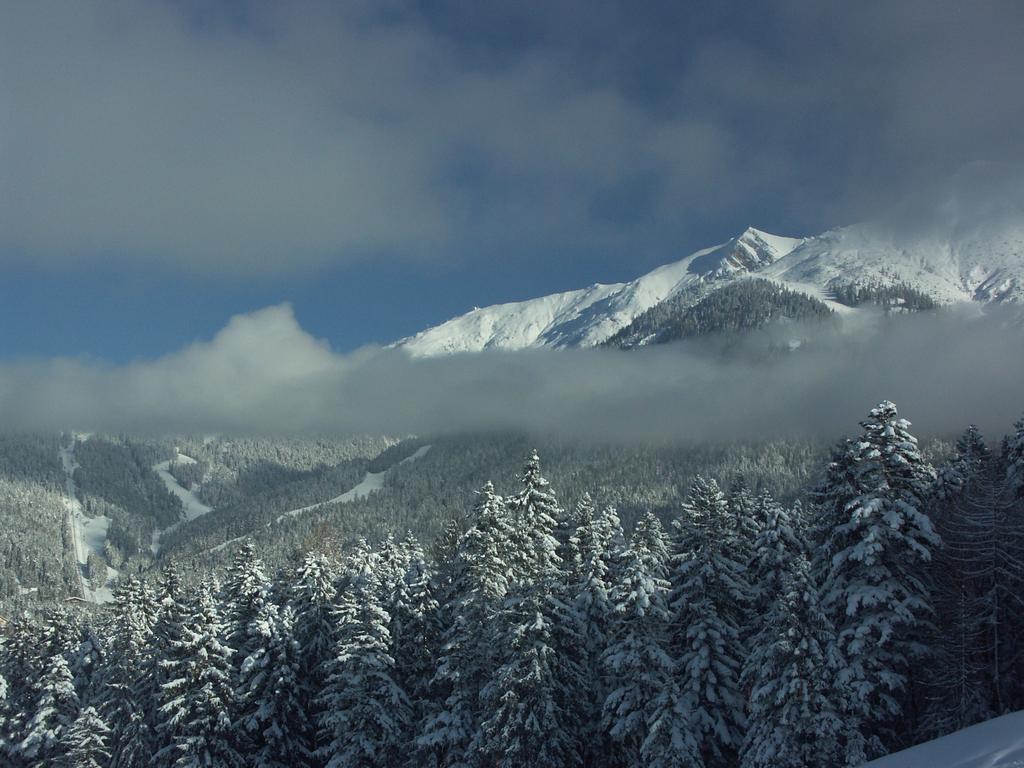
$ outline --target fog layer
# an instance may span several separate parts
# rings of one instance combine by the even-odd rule
[[[742,345],[680,344],[637,351],[587,350],[492,353],[414,360],[401,350],[372,348],[341,356],[300,328],[287,304],[235,317],[213,338],[156,360],[117,366],[86,360],[58,359],[25,361],[0,367],[0,411],[5,429],[275,434],[434,433],[498,429],[537,431],[582,438],[635,440],[658,439],[705,440],[838,435],[851,431],[870,406],[885,398],[895,401],[921,434],[947,434],[976,422],[994,437],[1005,432],[1024,409],[1024,334],[1002,314],[968,317],[955,313],[890,319],[868,318],[838,331],[789,327],[750,336]],[[786,345],[796,338],[802,344],[791,352]]]

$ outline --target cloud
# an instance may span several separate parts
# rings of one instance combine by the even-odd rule
[[[942,2],[858,3],[783,1],[754,9],[738,4],[536,3],[512,10],[507,3],[345,3],[46,1],[5,5],[0,16],[0,259],[52,264],[119,258],[229,275],[298,270],[385,253],[432,259],[517,257],[526,252],[570,253],[575,249],[672,252],[680,243],[753,224],[811,231],[890,211],[896,201],[916,200],[974,163],[990,164],[1011,180],[1021,178],[1024,152],[1014,130],[1024,120],[1024,101],[1017,86],[1024,59],[1015,37],[1024,13],[1018,4]],[[999,197],[1006,183],[972,186],[971,199]]]
[[[1019,327],[1000,315],[968,318],[953,314],[872,321],[836,332],[789,327],[750,337],[742,346],[723,349],[713,344],[682,344],[631,352],[600,350],[493,353],[413,360],[400,350],[368,348],[349,355],[338,355],[299,327],[288,305],[233,318],[217,336],[155,361],[116,366],[77,360],[45,360],[0,366],[0,410],[9,429],[125,431],[147,433],[213,432],[271,434],[433,433],[509,429],[605,440],[669,439],[699,441],[805,436],[834,437],[853,430],[868,408],[884,398],[894,400],[922,434],[950,434],[975,421],[993,437],[1005,432],[1024,407],[1024,346]],[[795,354],[765,354],[798,335],[805,343]]]

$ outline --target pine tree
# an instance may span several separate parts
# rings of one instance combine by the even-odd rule
[[[686,710],[690,719],[689,727],[698,744],[705,766],[729,766],[741,742],[745,726],[744,703],[738,680],[745,651],[741,637],[741,629],[751,594],[743,565],[734,559],[729,545],[732,522],[726,499],[715,481],[698,477],[693,484],[681,518],[677,523],[678,539],[670,607],[676,632],[671,646],[677,659],[680,691],[684,698],[683,706],[666,707],[666,711]]]
[[[793,511],[784,507],[773,499],[769,494],[765,493],[757,501],[758,513],[763,522],[754,541],[751,556],[750,581],[753,586],[755,615],[762,616],[779,595],[782,588],[781,578],[792,559],[806,554],[809,548],[797,532]]]
[[[693,725],[693,713],[689,696],[684,689],[684,683],[673,675],[667,679],[650,703],[647,716],[647,736],[640,748],[642,763],[646,768],[705,768],[705,764]]]
[[[534,451],[527,460],[521,476],[522,490],[508,500],[508,507],[515,521],[515,530],[512,548],[513,581],[528,583],[549,575],[554,572],[558,563],[558,542],[554,535],[555,528],[563,513],[549,483],[541,474],[539,455]]]
[[[291,603],[295,611],[294,636],[299,645],[302,664],[300,672],[300,699],[311,720],[315,721],[318,714],[316,699],[326,680],[326,668],[331,656],[335,635],[335,622],[332,616],[337,591],[334,585],[334,569],[327,557],[321,554],[311,553],[305,557],[297,572],[291,588]]]
[[[887,400],[871,411],[869,418],[862,422],[863,436],[850,443],[840,475],[845,479],[840,487],[827,489],[835,511],[842,509],[846,519],[832,529],[824,551],[830,555],[823,603],[837,624],[839,649],[847,661],[839,682],[851,689],[859,710],[846,715],[858,719],[870,730],[901,713],[909,661],[925,652],[921,637],[931,612],[930,595],[925,569],[939,540],[925,509],[925,501],[935,473],[919,453],[916,439],[909,432],[910,423],[899,417],[895,406]]]
[[[607,508],[599,513],[590,512],[589,517],[581,519],[570,540],[578,558],[574,582],[570,582],[565,596],[568,610],[563,613],[565,620],[576,624],[562,642],[568,642],[557,650],[562,654],[573,654],[579,660],[584,678],[583,685],[577,696],[578,718],[583,725],[584,761],[591,765],[606,754],[609,746],[604,731],[598,728],[608,687],[600,657],[607,647],[613,618],[612,585],[616,575],[616,560],[622,556],[623,534],[619,520],[613,509]]]
[[[481,691],[481,720],[473,749],[490,763],[507,768],[527,762],[537,767],[577,765],[580,753],[578,713],[581,693],[587,686],[575,654],[558,652],[582,643],[575,614],[560,597],[563,581],[553,532],[561,513],[557,500],[540,472],[539,459],[535,451],[528,460],[522,476],[523,490],[510,501],[517,527],[513,555],[517,567],[509,590],[492,623],[491,643],[496,655],[495,673]]]
[[[57,761],[60,756],[60,744],[66,730],[70,728],[78,715],[79,699],[74,687],[72,673],[65,657],[60,653],[47,658],[43,675],[36,686],[36,699],[32,717],[27,726],[19,746],[22,757],[28,760],[30,765],[42,767]]]
[[[102,642],[92,626],[84,626],[81,633],[81,640],[72,655],[71,668],[75,686],[79,696],[80,702],[83,707],[93,706],[102,695],[100,680],[102,667],[106,653]]]
[[[727,497],[727,503],[732,520],[730,526],[734,559],[741,564],[748,564],[754,556],[754,543],[758,536],[763,520],[763,498],[757,498],[747,484],[745,479],[741,476],[734,481]]]
[[[409,726],[410,709],[407,697],[394,680],[394,660],[390,654],[389,615],[383,610],[373,574],[374,561],[364,544],[352,557],[350,587],[339,596],[337,616],[339,620],[338,635],[326,668],[328,673],[325,685],[318,698],[318,740],[321,745],[318,754],[328,768],[358,766],[387,768],[400,762],[403,737]]]
[[[846,762],[839,752],[844,725],[842,690],[836,683],[836,674],[842,663],[837,657],[834,629],[819,604],[818,591],[811,579],[809,562],[802,551],[796,550],[789,559],[779,563],[780,590],[774,598],[762,628],[753,639],[751,654],[745,665],[742,682],[750,690],[748,711],[750,725],[740,754],[742,768],[831,768]],[[860,765],[862,755],[855,754],[847,765]]]
[[[557,552],[566,572],[568,583],[577,583],[583,558],[578,548],[579,542],[574,537],[579,528],[592,524],[597,510],[589,493],[585,492],[568,515],[563,512],[559,520],[554,533],[559,545]]]
[[[167,657],[160,661],[167,678],[162,687],[161,719],[158,728],[164,745],[154,757],[160,764],[180,768],[196,768],[214,765],[231,768],[245,764],[235,744],[235,725],[230,718],[236,702],[232,685],[231,649],[222,642],[223,624],[209,584],[205,584],[200,590],[195,604],[181,632],[180,639],[173,641]]]
[[[81,641],[82,629],[76,616],[72,615],[64,606],[58,606],[45,612],[40,630],[41,636],[42,651],[45,656],[64,655],[69,658],[73,656]]]
[[[509,585],[511,550],[514,530],[504,500],[494,492],[493,486],[489,481],[479,493],[473,516],[473,523],[460,539],[449,567],[450,574],[443,614],[445,627],[441,641],[441,649],[431,686],[443,703],[427,716],[416,742],[420,751],[437,757],[441,765],[463,768],[474,761],[469,746],[477,731],[480,717],[480,692],[495,668],[494,651],[489,642],[491,622],[507,592]]]
[[[6,723],[7,743],[0,752],[0,756],[5,756],[15,767],[23,764],[21,744],[35,710],[38,693],[37,685],[43,673],[45,658],[42,653],[38,625],[26,614],[20,614],[13,619],[0,643],[0,670],[6,680]]]
[[[663,746],[658,738],[648,742],[651,722],[656,716],[651,707],[662,693],[670,690],[675,670],[673,658],[665,651],[669,616],[667,605],[669,583],[664,577],[664,553],[658,554],[651,549],[665,546],[656,517],[648,517],[638,524],[628,548],[621,558],[621,565],[611,593],[614,620],[611,624],[607,647],[602,656],[609,691],[603,703],[600,728],[617,743],[622,765],[649,764],[656,759],[655,751]],[[661,727],[673,729],[666,720]]]
[[[249,634],[250,626],[268,600],[269,582],[264,572],[264,567],[251,540],[246,540],[236,553],[227,572],[224,586],[225,622],[226,643],[236,651],[234,661],[237,667],[255,649],[249,645],[250,638]]]
[[[184,590],[176,567],[172,562],[164,570],[159,584],[152,636],[152,643],[143,661],[143,678],[139,683],[140,694],[137,700],[141,705],[142,711],[140,719],[130,715],[127,721],[132,734],[130,744],[151,741],[153,753],[160,752],[172,746],[173,730],[161,728],[160,708],[165,702],[165,686],[172,678],[173,671],[163,663],[176,655],[184,640],[186,623],[190,620],[190,610],[186,604]],[[122,751],[126,743],[119,739],[114,745],[115,756]],[[117,721],[114,726],[120,731],[122,721]],[[136,748],[132,746],[128,753],[134,753]],[[126,768],[132,763],[124,762]]]
[[[153,752],[152,735],[145,719],[145,711],[152,695],[152,682],[147,679],[146,674],[154,644],[155,600],[147,587],[136,578],[130,576],[121,581],[114,595],[115,599],[110,648],[104,673],[105,695],[101,711],[105,721],[110,725],[110,768],[129,768],[140,764]]]
[[[538,768],[567,768],[579,763],[578,723],[575,719],[576,708],[575,693],[584,687],[576,659],[558,652],[561,628],[555,600],[550,600],[542,575],[536,574],[529,585],[517,588],[506,597],[502,610],[495,616],[493,642],[500,661],[492,678],[481,690],[482,719],[473,749],[489,765],[506,768],[529,764]]]
[[[638,552],[643,559],[645,568],[655,578],[668,581],[671,569],[671,540],[657,516],[649,512],[638,520],[632,536],[633,552]],[[642,547],[635,546],[636,542],[642,542]]]
[[[107,768],[110,755],[108,744],[111,730],[92,706],[83,708],[71,727],[66,730],[62,740],[62,752],[64,756],[60,764],[68,768]]]
[[[423,722],[428,713],[428,704],[431,694],[429,682],[433,674],[434,663],[440,650],[441,629],[438,602],[434,595],[434,582],[422,548],[411,534],[400,544],[406,569],[395,586],[387,607],[391,620],[389,628],[395,662],[395,680],[409,698],[413,709],[412,722]]]
[[[250,624],[246,643],[253,649],[241,665],[236,695],[240,712],[238,725],[246,733],[251,746],[245,754],[245,765],[254,768],[307,768],[312,765],[311,743],[312,735],[311,725],[302,706],[300,691],[301,658],[299,646],[293,636],[294,613],[289,606],[280,611],[274,603],[264,603]]]

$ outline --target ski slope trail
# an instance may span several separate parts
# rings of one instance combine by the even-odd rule
[[[393,466],[380,472],[367,472],[359,484],[342,494],[322,502],[288,511],[277,517],[274,523],[279,523],[288,517],[295,517],[304,513],[332,504],[345,503],[364,498],[382,489],[387,477],[395,467]],[[425,445],[409,456],[399,462],[396,466],[407,464],[422,458],[430,449],[431,445]]]
[[[379,472],[367,472],[358,484],[344,493],[327,500],[310,505],[284,512],[264,527],[268,528],[280,523],[289,517],[293,518],[308,512],[331,505],[347,503],[364,498],[383,489],[387,477],[395,468],[418,460],[427,454],[432,446],[428,444],[421,447],[412,454],[391,467]],[[216,553],[248,537],[242,536],[224,542],[208,550],[207,553]]]
[[[1024,711],[1013,713],[978,724],[965,729],[867,763],[863,768],[1024,768]]]
[[[194,491],[183,487],[170,472],[171,464],[196,464],[195,459],[177,452],[175,458],[155,464],[152,469],[160,478],[169,492],[178,497],[182,503],[184,511],[184,518],[177,523],[164,529],[155,531],[152,536],[151,549],[154,556],[160,553],[160,540],[163,535],[177,530],[183,523],[192,521],[211,512],[213,508],[203,503]]]
[[[89,602],[104,603],[113,601],[112,585],[119,575],[117,570],[108,566],[104,585],[96,589],[92,588],[85,576],[89,553],[94,553],[104,559],[104,548],[111,519],[105,516],[87,517],[77,496],[77,488],[74,478],[74,472],[79,466],[74,453],[76,444],[89,436],[72,433],[69,445],[59,448],[59,456],[65,476],[65,507],[68,517],[68,524],[77,563],[76,572],[78,576],[82,597]]]

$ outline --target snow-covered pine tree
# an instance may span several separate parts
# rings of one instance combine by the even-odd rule
[[[62,739],[61,751],[63,756],[59,764],[63,768],[105,768],[109,765],[110,753],[108,746],[110,737],[110,729],[94,708],[89,706],[83,708],[71,726],[65,732]]]
[[[151,682],[146,680],[145,674],[154,642],[155,602],[147,587],[132,575],[122,580],[114,594],[114,612],[110,635],[110,651],[107,656],[103,677],[105,689],[101,714],[112,730],[109,744],[111,748],[110,768],[130,768],[141,763],[152,753],[152,739],[146,723],[145,710],[151,699]]]
[[[762,628],[752,639],[751,652],[744,666],[742,682],[749,691],[748,712],[750,726],[741,749],[740,764],[743,768],[832,768],[839,765],[861,765],[863,755],[853,754],[849,763],[841,753],[844,703],[842,699],[843,689],[836,684],[836,674],[842,663],[836,655],[835,632],[827,616],[820,608],[818,590],[811,579],[809,562],[804,552],[798,549],[778,564],[780,570],[775,575],[781,588],[773,598]]]
[[[529,584],[516,586],[506,597],[502,608],[493,619],[492,642],[499,662],[493,676],[481,690],[481,723],[472,749],[484,764],[502,768],[530,765],[539,768],[570,768],[580,763],[578,697],[586,687],[578,663],[572,655],[559,653],[567,628],[558,600],[551,595],[556,574],[547,579],[540,573],[534,573]]]
[[[339,597],[336,615],[339,622],[336,639],[326,668],[328,673],[325,684],[318,697],[318,755],[328,768],[359,766],[367,768],[388,768],[400,764],[405,735],[409,726],[410,708],[407,697],[394,680],[394,660],[390,654],[389,616],[382,606],[377,583],[373,573],[375,560],[363,542],[349,561],[349,586]]]
[[[437,567],[437,584],[439,594],[443,594],[449,584],[450,576],[448,565],[453,560],[460,540],[465,528],[460,520],[450,519],[444,523],[441,531],[435,538],[430,549],[433,561]]]
[[[156,610],[153,626],[152,642],[144,659],[142,680],[138,682],[140,691],[139,700],[143,717],[140,721],[132,717],[128,721],[135,739],[152,740],[152,748],[155,753],[169,746],[171,732],[160,728],[161,721],[160,708],[164,702],[164,685],[168,682],[171,671],[164,666],[163,662],[171,658],[183,641],[185,624],[189,621],[190,611],[176,565],[172,562],[164,569],[158,586]],[[113,751],[117,753],[121,750],[122,742],[117,742]],[[117,722],[115,728],[120,729],[121,723]]]
[[[686,711],[690,719],[689,728],[697,742],[705,765],[709,768],[732,766],[745,729],[744,698],[738,682],[745,651],[740,632],[752,596],[744,565],[735,560],[731,548],[733,524],[727,502],[717,483],[698,476],[691,487],[688,499],[683,505],[681,518],[675,521],[677,538],[670,607],[674,632],[670,647],[676,658],[679,691],[684,698],[682,706],[666,707],[666,712]]]
[[[607,647],[614,613],[611,590],[617,574],[617,561],[622,555],[624,536],[618,516],[611,507],[582,519],[570,538],[571,548],[579,562],[566,576],[575,572],[575,581],[569,583],[565,597],[568,610],[564,617],[579,627],[565,636],[569,644],[558,649],[560,654],[576,656],[584,678],[584,686],[577,699],[578,718],[583,727],[584,763],[591,766],[607,753],[609,746],[605,732],[600,727],[601,714],[608,688],[601,656]]]
[[[381,588],[381,593],[385,609],[391,614],[391,599],[401,599],[398,594],[402,589],[401,585],[404,579],[412,553],[397,542],[393,534],[389,533],[380,543],[376,549],[375,556],[376,564],[375,569],[375,577]]]
[[[40,629],[40,637],[42,652],[45,656],[50,657],[60,654],[68,658],[72,658],[82,639],[82,628],[78,616],[71,613],[62,604],[47,610],[44,614]]]
[[[732,519],[730,528],[732,533],[734,553],[734,559],[741,564],[748,564],[754,555],[754,544],[763,521],[760,515],[763,511],[759,502],[761,501],[750,488],[742,474],[734,480],[727,496],[727,503]]]
[[[335,636],[335,623],[332,613],[337,592],[334,583],[335,574],[331,561],[323,554],[309,553],[298,568],[290,590],[291,604],[295,611],[294,636],[299,645],[302,664],[300,675],[300,696],[304,709],[314,721],[316,716],[316,697],[326,678],[326,665],[330,659]]]
[[[758,516],[763,521],[754,542],[749,571],[749,580],[753,588],[754,600],[754,616],[763,616],[781,592],[782,576],[794,556],[806,554],[809,550],[793,522],[793,511],[776,502],[767,491],[757,499]]]
[[[705,764],[693,725],[693,713],[690,708],[689,697],[683,689],[684,682],[672,675],[649,703],[647,719],[647,736],[641,747],[642,765],[646,768],[705,768]]]
[[[511,554],[513,570],[512,581],[526,583],[542,578],[547,578],[558,569],[558,542],[554,535],[555,528],[564,513],[548,481],[541,475],[539,455],[534,450],[526,461],[521,477],[522,489],[508,500],[508,507],[514,520],[514,529]]]
[[[927,567],[939,539],[924,506],[935,472],[919,453],[916,439],[909,431],[910,423],[899,416],[895,405],[885,400],[862,422],[863,436],[849,444],[839,486],[826,489],[826,499],[845,517],[830,531],[824,550],[829,556],[823,603],[837,625],[839,648],[846,661],[838,682],[850,688],[859,710],[845,714],[848,719],[857,718],[874,735],[878,735],[878,726],[901,714],[909,662],[926,651],[921,638],[931,614]],[[877,744],[872,743],[868,751],[876,751]]]
[[[460,539],[448,567],[447,600],[440,610],[445,626],[431,688],[442,703],[426,716],[416,744],[419,754],[432,756],[440,765],[465,768],[474,762],[470,744],[476,734],[480,716],[480,692],[495,667],[494,651],[489,642],[491,622],[508,590],[513,529],[504,500],[496,494],[492,483],[488,481],[479,493],[473,512],[473,523]]]
[[[517,525],[513,555],[517,564],[511,586],[492,622],[491,642],[497,659],[494,673],[481,692],[481,720],[473,748],[487,763],[507,768],[528,763],[539,768],[574,766],[580,761],[578,709],[581,695],[587,685],[575,655],[558,651],[582,644],[577,616],[560,597],[565,579],[560,571],[554,530],[562,511],[546,480],[541,476],[538,454],[533,451],[522,474],[523,490],[509,501]]]
[[[162,688],[162,700],[158,730],[163,745],[154,757],[158,765],[180,768],[204,768],[208,766],[235,768],[245,764],[236,746],[236,724],[230,719],[236,702],[232,684],[232,649],[222,642],[223,624],[211,585],[204,583],[182,629],[180,638],[171,642],[167,656],[159,661],[167,679]]]
[[[43,674],[36,685],[35,705],[19,746],[21,756],[29,766],[43,768],[57,762],[61,756],[60,745],[65,732],[74,723],[79,711],[79,701],[68,662],[63,654],[58,653],[47,658]]]
[[[671,539],[658,517],[653,512],[648,512],[637,521],[631,540],[634,552],[639,552],[643,558],[646,569],[653,577],[668,582],[671,569]],[[643,542],[639,548],[634,545],[638,540]]]
[[[433,713],[430,681],[434,671],[434,665],[440,651],[442,629],[438,602],[434,595],[435,583],[423,549],[411,533],[400,545],[406,570],[395,586],[389,601],[388,610],[391,620],[389,628],[395,662],[394,680],[408,696],[412,710],[410,724],[422,723]],[[413,740],[417,734],[411,733],[408,740]]]
[[[94,706],[102,701],[104,692],[100,681],[101,673],[106,652],[103,643],[93,627],[87,624],[82,629],[80,642],[71,655],[71,667],[75,686],[79,696],[81,707],[87,707]]]
[[[568,514],[563,513],[557,523],[554,534],[559,544],[558,554],[569,583],[576,583],[578,579],[582,558],[578,548],[578,540],[573,539],[577,530],[592,523],[597,511],[589,492],[585,492]]]
[[[647,517],[638,523],[628,548],[623,554],[610,595],[614,618],[610,625],[607,647],[601,658],[606,673],[608,693],[602,705],[601,728],[617,745],[614,764],[647,765],[654,761],[653,749],[663,746],[658,739],[648,742],[652,705],[664,691],[670,690],[675,670],[674,661],[665,649],[669,616],[667,606],[669,583],[664,577],[664,553],[652,552],[651,546],[664,548],[665,544],[657,518]]]
[[[308,768],[313,765],[312,750],[313,734],[311,724],[302,705],[300,680],[301,662],[299,646],[293,636],[294,613],[289,605],[280,610],[274,603],[264,602],[251,623],[247,635],[247,645],[253,648],[240,667],[238,688],[236,692],[240,714],[238,725],[247,735],[250,746],[245,755],[245,765],[254,768]]]
[[[808,491],[809,508],[805,510],[808,526],[808,539],[813,553],[812,560],[815,582],[821,584],[827,579],[834,552],[830,549],[835,543],[832,538],[833,530],[849,521],[848,501],[863,491],[857,475],[859,463],[857,452],[858,442],[849,438],[844,438],[831,448],[830,458],[822,478]]]
[[[45,658],[42,654],[38,625],[27,613],[14,616],[0,644],[0,672],[6,680],[6,745],[0,748],[0,756],[5,757],[14,767],[23,765],[20,745],[34,712],[38,693],[36,685],[43,673]]]
[[[250,627],[264,605],[268,602],[269,582],[265,574],[263,564],[252,541],[247,539],[235,554],[231,564],[227,569],[222,601],[225,607],[225,641],[235,652],[234,662],[237,667],[255,648],[257,638],[250,638]]]

